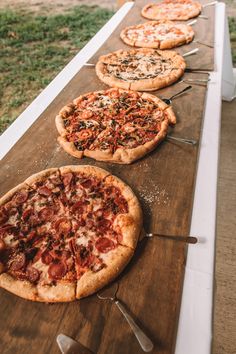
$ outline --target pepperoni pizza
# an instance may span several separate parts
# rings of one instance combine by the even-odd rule
[[[112,280],[122,271],[133,255],[139,235],[142,223],[142,213],[137,199],[129,187],[120,180],[104,170],[96,167],[86,166],[69,166],[49,169],[31,176],[0,199],[0,286],[17,295],[30,300],[46,302],[61,302],[75,300],[92,294]]]

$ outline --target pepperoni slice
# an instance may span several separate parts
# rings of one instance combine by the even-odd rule
[[[68,234],[71,230],[72,226],[71,221],[65,218],[60,218],[62,219],[57,220],[55,224],[55,228],[59,233],[60,234]]]
[[[110,228],[111,224],[110,220],[104,219],[100,220],[99,219],[98,226],[101,231],[105,231]]]
[[[6,233],[10,233],[8,232],[14,231],[15,228],[14,225],[8,224],[3,225],[0,229],[0,235],[2,234],[4,235]]]
[[[14,207],[8,210],[10,211],[8,212],[9,216],[15,215],[18,214],[18,209]]]
[[[47,251],[46,251],[42,253],[41,258],[42,262],[47,265],[51,264],[53,260],[53,258],[49,252]]]
[[[0,252],[1,252],[6,249],[6,245],[4,241],[1,239],[0,240]]]
[[[51,195],[52,192],[51,189],[47,188],[49,187],[43,186],[38,188],[38,193],[43,196],[47,197]]]
[[[77,202],[73,205],[71,209],[72,213],[78,213],[82,214],[83,212],[83,204],[85,204],[81,201],[79,201]]]
[[[69,242],[69,247],[72,253],[75,254],[76,254],[77,250],[77,246],[75,240],[76,239],[71,239]]]
[[[48,207],[45,207],[39,211],[39,216],[40,220],[44,221],[48,221],[51,220],[54,214],[54,210],[52,208]]]
[[[66,259],[69,259],[71,256],[71,252],[68,250],[63,250],[62,253],[62,257]]]
[[[127,213],[128,211],[128,204],[126,200],[121,196],[121,197],[115,199],[115,204],[118,206],[120,214],[121,213]]]
[[[96,241],[95,246],[99,252],[103,253],[107,253],[116,247],[115,243],[111,240],[105,237],[101,237]]]
[[[8,217],[5,211],[2,209],[0,212],[0,223],[3,223],[7,221],[8,219]]]
[[[30,265],[27,269],[26,274],[27,279],[32,283],[33,283],[37,282],[40,276],[40,275],[39,271],[35,268],[31,266]]]
[[[24,210],[24,212],[22,214],[22,219],[25,221],[27,221],[33,212],[33,208],[28,209]]]
[[[73,179],[73,174],[70,172],[63,175],[63,182],[64,186],[70,185]]]
[[[28,198],[28,191],[24,190],[17,192],[14,197],[14,201],[15,201],[17,205],[20,205],[25,202]]]
[[[10,266],[11,270],[16,271],[20,270],[21,269],[25,266],[26,260],[26,258],[24,254],[22,253],[20,253],[16,255],[13,260]]]
[[[41,257],[42,253],[42,250],[40,249],[39,248],[35,256],[33,261],[34,263],[38,261]]]
[[[60,261],[56,263],[53,263],[49,266],[48,273],[51,279],[52,278],[54,280],[59,280],[63,278],[66,275],[67,271],[67,267],[65,263],[61,261]]]
[[[92,180],[90,179],[88,179],[79,183],[85,188],[90,188],[92,185]]]
[[[95,256],[92,254],[90,253],[85,257],[84,258],[78,255],[76,258],[76,261],[78,265],[84,268],[85,267],[90,267],[93,263],[95,259]]]
[[[34,230],[30,232],[27,236],[28,241],[30,241],[34,239],[36,235],[36,231]]]

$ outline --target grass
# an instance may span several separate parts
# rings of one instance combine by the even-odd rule
[[[4,131],[40,92],[73,57],[112,15],[111,11],[102,9],[98,7],[79,6],[63,14],[54,16],[34,16],[29,13],[22,13],[15,11],[0,11],[0,119],[0,133]],[[230,17],[229,22],[233,61],[236,66],[236,18]]]
[[[6,11],[0,13],[0,50],[1,54],[0,59],[0,132],[4,131],[39,93],[73,57],[86,43],[107,21],[114,14],[110,11],[97,7],[79,6],[62,15],[51,16],[34,16],[29,13],[24,13],[24,18],[20,12]]]
[[[232,57],[234,66],[236,66],[236,18],[234,17],[229,17],[229,25],[230,37],[232,52]]]

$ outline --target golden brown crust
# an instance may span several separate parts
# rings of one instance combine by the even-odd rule
[[[84,155],[84,151],[78,151],[75,146],[73,142],[71,142],[67,141],[67,139],[61,136],[57,138],[57,140],[61,147],[69,154],[77,158],[82,158]]]
[[[130,83],[124,81],[118,78],[110,76],[110,75],[106,73],[105,68],[105,67],[102,61],[98,61],[95,68],[97,76],[98,76],[100,80],[109,86],[114,87],[120,88],[125,90],[129,90],[130,88]]]
[[[105,254],[107,267],[104,268],[98,272],[94,272],[90,271],[86,272],[78,281],[77,283],[76,298],[79,299],[90,295],[97,291],[109,283],[117,277],[122,271],[131,259],[133,255],[134,251],[130,248],[119,245],[118,247],[111,251],[107,254]]]
[[[68,166],[62,167],[59,169],[61,174],[62,174],[70,172],[79,173],[83,173],[87,175],[91,175],[94,176],[94,175],[98,178],[103,179],[110,175],[110,172],[107,171],[101,168],[89,165],[70,165]]]
[[[10,292],[25,299],[34,301],[38,301],[38,297],[37,288],[36,286],[27,281],[24,281],[18,280],[14,278],[10,275],[6,273],[4,273],[0,275],[0,287],[1,287]]]
[[[55,121],[56,127],[60,135],[62,136],[66,135],[66,129],[65,129],[63,120],[61,115],[60,114],[56,116]]]
[[[35,187],[33,186],[38,182],[40,182],[46,180],[48,177],[58,173],[58,168],[50,168],[39,172],[32,175],[24,181],[24,183],[31,187]]]
[[[64,302],[71,301],[75,300],[75,296],[76,284],[74,283],[59,282],[55,285],[40,285],[42,284],[35,285],[25,280],[18,280],[6,273],[0,274],[0,286],[6,290],[22,298],[29,300],[41,302]]]
[[[57,282],[57,284],[55,285],[46,285],[38,284],[37,286],[37,290],[38,296],[35,301],[54,303],[52,302],[65,302],[72,301],[76,299],[75,295],[76,291],[76,283],[66,282]]]
[[[115,221],[115,227],[120,228],[122,232],[123,238],[121,244],[130,248],[135,249],[136,247],[143,222],[142,210],[140,206],[139,202],[137,198],[134,194],[131,188],[127,185],[121,180],[119,178],[112,175],[110,175],[106,178],[106,182],[113,185],[118,187],[121,191],[122,194],[126,200],[128,204],[128,214],[122,214],[118,215]]]

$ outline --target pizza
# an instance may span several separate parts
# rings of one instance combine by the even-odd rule
[[[29,300],[45,302],[64,302],[82,298],[93,293],[114,279],[125,267],[133,255],[140,232],[142,223],[142,213],[137,199],[130,188],[119,179],[103,169],[89,166],[68,166],[60,168],[53,168],[42,171],[30,177],[9,192],[0,199],[0,286],[17,295]]]
[[[164,51],[156,49],[142,48],[137,49],[125,50],[119,50],[100,57],[96,66],[96,72],[100,80],[110,86],[131,90],[142,91],[153,91],[170,85],[178,80],[184,73],[186,66],[186,64],[182,56],[175,52],[168,50]]]
[[[122,40],[127,44],[131,46],[138,47],[156,48],[165,49],[170,49],[184,44],[189,43],[193,40],[194,36],[194,32],[191,26],[184,24],[178,24],[168,20],[161,20],[157,21],[151,21],[141,24],[135,26],[131,26],[126,28],[122,31],[120,35]]]
[[[170,20],[187,20],[197,16],[201,13],[202,6],[199,2],[191,0],[164,0],[159,3],[152,3],[148,4],[143,8],[141,13],[143,17],[153,20],[163,20],[161,19]]]
[[[169,124],[175,124],[176,118],[171,107],[155,96],[145,93],[141,93],[114,88],[107,90],[87,93],[80,96],[71,103],[62,108],[56,118],[56,126],[60,135],[58,141],[65,151],[75,157],[80,158],[84,156],[93,158],[97,160],[126,164],[130,163],[142,157],[152,150],[165,138]]]

